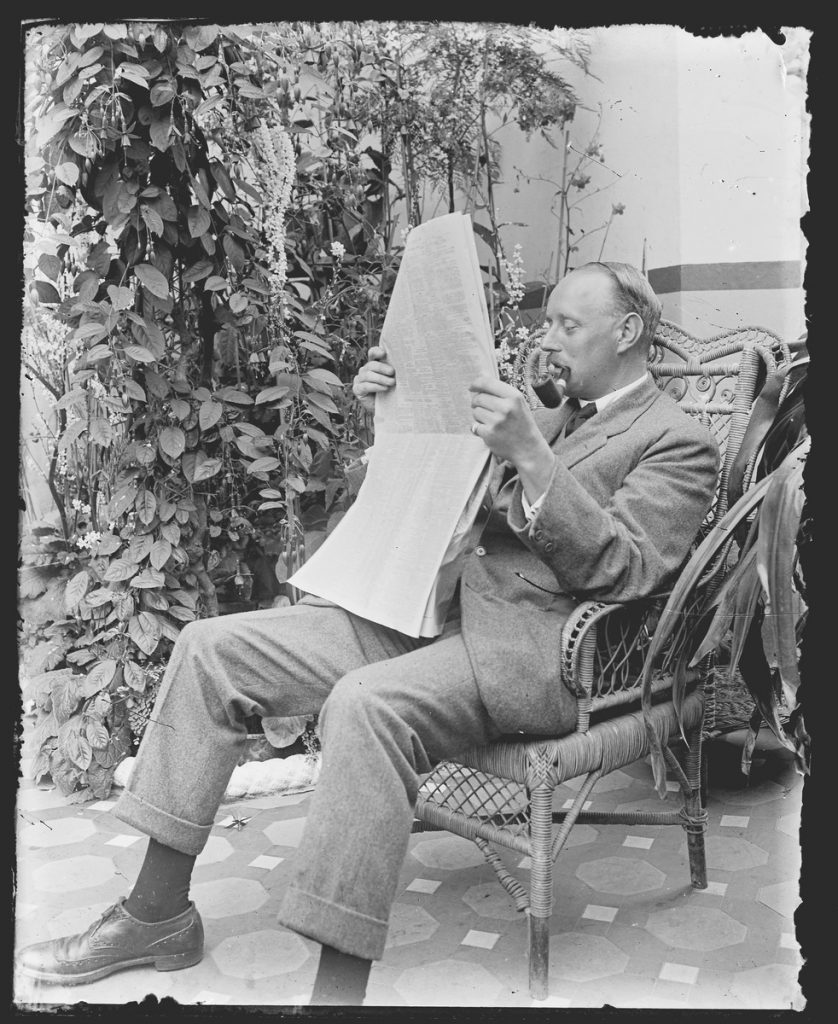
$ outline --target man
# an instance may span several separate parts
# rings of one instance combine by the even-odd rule
[[[681,565],[713,497],[718,455],[709,433],[657,389],[646,369],[648,349],[660,316],[660,304],[644,278],[629,265],[594,263],[573,271],[553,290],[547,309],[549,328],[542,344],[550,362],[566,374],[568,400],[558,409],[532,412],[519,391],[490,377],[471,384],[472,428],[507,471],[491,517],[464,566],[458,599],[439,638],[417,641],[310,596],[296,605],[187,624],[176,645],[129,784],[113,812],[151,838],[133,891],[81,935],[30,946],[19,954],[22,972],[39,980],[78,984],[142,962],[166,971],[196,964],[204,951],[200,917],[188,897],[191,868],[204,845],[245,737],[245,716],[292,716],[320,712],[322,766],[298,854],[295,877],[285,893],[278,920],[323,945],[312,1003],[360,1004],[372,961],[383,956],[389,914],[407,847],[420,778],[438,760],[511,732],[562,734],[575,727],[575,699],[559,680],[560,634],[569,611],[582,598],[628,601],[657,589]],[[395,385],[395,372],[378,347],[354,380],[353,393],[369,408],[376,394]]]

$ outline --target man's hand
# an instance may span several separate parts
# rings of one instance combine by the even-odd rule
[[[548,487],[554,469],[554,458],[551,450],[539,429],[523,394],[512,386],[488,376],[481,376],[469,386],[474,423],[473,432],[482,439],[498,459],[511,461],[518,470],[527,500],[535,501]]]
[[[386,390],[394,386],[396,382],[394,368],[386,359],[386,350],[382,347],[372,346],[368,352],[368,361],[360,368],[353,381],[352,389],[354,394],[359,400],[362,406],[370,412],[374,412],[375,402],[375,394]]]

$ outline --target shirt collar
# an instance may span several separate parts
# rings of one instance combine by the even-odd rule
[[[596,411],[599,413],[615,400],[624,395],[637,388],[647,380],[648,373],[644,372],[643,376],[640,377],[626,385],[595,400],[578,399],[581,408],[590,405],[592,400],[596,406]]]

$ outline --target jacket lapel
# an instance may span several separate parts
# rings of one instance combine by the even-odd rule
[[[643,384],[610,404],[603,412],[585,421],[567,439],[559,436],[571,413],[567,399],[548,420],[543,421],[542,426],[546,438],[568,468],[573,466],[606,444],[608,439],[627,430],[641,414],[649,408],[661,394],[650,376]]]

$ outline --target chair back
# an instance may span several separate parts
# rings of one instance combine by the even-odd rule
[[[662,320],[649,353],[649,369],[658,387],[672,398],[688,414],[695,417],[711,431],[719,447],[721,459],[715,499],[703,525],[706,531],[724,515],[728,507],[728,478],[745,432],[753,403],[765,380],[790,359],[789,347],[779,336],[766,328],[746,327],[724,331],[705,338],[698,338],[670,321]],[[530,382],[544,370],[544,358],[537,335],[519,350],[513,369],[513,382],[523,389],[532,407],[539,404]]]

